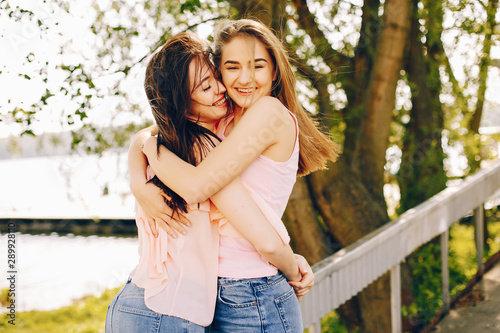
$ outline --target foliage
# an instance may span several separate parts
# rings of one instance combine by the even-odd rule
[[[0,4],[0,11],[8,15],[11,23],[1,31],[7,36],[6,45],[15,59],[8,62],[14,66],[0,70],[0,79],[7,80],[17,75],[16,85],[23,88],[34,87],[28,96],[6,97],[0,116],[0,125],[14,135],[35,135],[47,131],[70,131],[73,137],[70,148],[91,153],[101,153],[107,149],[123,146],[123,138],[128,137],[141,126],[151,123],[152,118],[142,85],[143,75],[148,57],[172,35],[185,30],[196,30],[198,25],[226,15],[229,7],[227,3],[215,0],[202,1],[194,0],[182,1],[147,1],[141,6],[125,1],[96,1],[90,6],[62,0],[38,2],[30,1],[19,3],[12,0],[3,0]],[[72,40],[76,34],[79,40]],[[64,30],[77,32],[69,33]]]
[[[408,259],[413,271],[413,287],[415,291],[415,303],[403,308],[403,316],[410,318],[418,318],[427,323],[433,318],[442,305],[441,247],[438,239],[430,242],[414,252],[414,254]],[[450,297],[452,298],[462,291],[470,280],[477,273],[477,264],[474,233],[474,226],[455,223],[450,229],[449,252],[449,269]],[[490,255],[500,251],[500,223],[497,215],[494,221],[488,224],[489,234],[493,236],[487,240],[490,246],[490,251],[485,254],[485,261]],[[496,214],[496,207],[488,214]]]
[[[331,312],[323,318],[322,317],[321,324],[321,332],[326,333],[346,333],[348,332],[335,312]],[[354,333],[358,333],[356,332],[351,332]]]

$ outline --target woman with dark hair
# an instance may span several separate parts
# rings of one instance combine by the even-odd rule
[[[140,205],[136,205],[136,223],[138,228],[140,261],[127,282],[109,305],[106,320],[106,332],[146,332],[152,330],[156,332],[205,332],[213,317],[217,292],[218,257],[219,238],[218,223],[210,223],[210,215],[225,216],[257,248],[259,253],[279,268],[290,280],[299,281],[301,277],[296,260],[289,246],[286,231],[281,228],[281,222],[271,209],[255,195],[251,195],[237,179],[211,198],[217,209],[207,200],[191,205],[158,180],[150,168],[146,167],[148,184],[159,188],[165,201],[174,212],[184,214],[192,224],[189,234],[175,237],[156,227],[156,222],[149,220]],[[207,45],[192,33],[181,33],[170,39],[159,52],[153,55],[147,67],[145,81],[145,88],[158,128],[156,152],[162,147],[174,152],[191,165],[197,165],[210,150],[218,144],[219,140],[213,132],[218,121],[227,114],[227,105],[224,86],[217,80],[209,56]],[[131,168],[146,162],[142,159],[130,159]],[[239,204],[228,201],[228,197],[238,200]]]
[[[211,151],[199,165],[188,165],[167,149],[156,150],[156,138],[149,138],[144,145],[144,152],[159,178],[189,203],[193,204],[210,198],[238,176],[246,186],[265,200],[279,217],[283,214],[297,175],[304,175],[319,169],[324,169],[327,160],[336,160],[338,152],[337,146],[321,131],[300,104],[295,89],[295,79],[286,50],[280,40],[264,25],[252,20],[238,20],[229,23],[215,34],[215,64],[220,73],[228,95],[234,104],[234,112],[217,126],[217,134],[224,141]],[[305,280],[300,282],[288,281],[296,290],[298,298],[294,297],[292,288],[286,285],[285,277],[264,258],[258,256],[258,250],[246,239],[232,230],[232,226],[222,218],[219,224],[220,241],[219,252],[219,288],[215,316],[211,328],[211,332],[261,332],[299,332],[303,329],[297,301],[311,288],[305,286]],[[155,197],[151,192],[146,197]]]

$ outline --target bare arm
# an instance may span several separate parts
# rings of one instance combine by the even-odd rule
[[[148,160],[142,152],[142,148],[147,139],[154,133],[154,125],[141,130],[132,137],[128,153],[128,160],[130,183],[130,187],[132,192],[134,193],[136,189],[142,185],[147,182],[146,175],[146,169],[148,164]]]
[[[286,277],[290,281],[301,281],[301,276],[296,259],[290,246],[283,241],[269,221],[265,217],[259,207],[239,180],[239,178],[236,178],[220,191],[211,197],[212,201],[222,213],[243,236],[252,243],[258,252],[268,261],[280,270]]]
[[[172,219],[172,211],[165,203],[163,199],[164,194],[156,185],[147,183],[146,172],[148,162],[146,156],[141,152],[145,141],[153,135],[156,135],[157,129],[156,124],[142,130],[133,136],[129,147],[128,158],[130,185],[131,191],[146,215],[153,234],[157,234],[156,226],[155,222],[169,234],[176,238],[176,232],[185,233],[185,230],[181,224],[176,221],[179,221],[185,225],[189,225],[189,221],[180,214],[173,215],[174,219]]]
[[[210,197],[225,186],[243,171],[260,155],[268,148],[275,144],[287,134],[293,122],[286,109],[277,99],[270,97],[262,97],[246,112],[228,137],[208,154],[206,158],[196,167],[185,162],[162,146],[158,157],[156,153],[156,139],[150,139],[145,143],[144,151],[152,167],[159,179],[182,197],[190,204],[203,201]]]

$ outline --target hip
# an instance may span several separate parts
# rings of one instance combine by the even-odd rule
[[[210,332],[229,332],[233,331],[244,332],[279,332],[294,333],[303,331],[300,309],[297,298],[292,287],[288,283],[282,273],[262,278],[242,279],[218,278],[218,289],[217,302],[214,320]]]

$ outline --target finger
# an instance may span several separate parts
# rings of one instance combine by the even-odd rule
[[[294,290],[297,295],[304,295],[308,293],[311,289],[310,287],[301,288],[295,287],[294,286]]]
[[[296,295],[304,295],[308,293],[311,289],[312,288],[307,287],[303,288],[295,287],[293,288],[294,290]]]
[[[163,215],[163,218],[161,222],[162,225],[167,225],[171,228],[179,233],[184,234],[184,236],[187,232],[184,227],[184,226],[174,219],[167,215]]]
[[[159,227],[165,231],[168,235],[174,238],[177,238],[178,236],[177,232],[168,225],[164,220],[160,220],[159,224],[158,222]]]
[[[158,233],[157,226],[154,220],[155,219],[148,218],[147,220],[151,231],[154,237],[158,237]]]
[[[304,296],[297,296],[298,302],[300,303],[303,297]]]
[[[189,220],[182,214],[178,212],[175,212],[174,217],[174,218],[177,222],[182,223],[182,224],[187,226],[191,226],[191,224]]]
[[[315,278],[314,275],[308,273],[308,274],[303,275],[301,281],[299,281],[306,285],[311,284],[311,286],[314,285]]]
[[[302,282],[298,281],[288,281],[288,282],[292,287],[297,288],[303,288],[304,286],[304,284]]]
[[[312,289],[313,285],[314,284],[309,283],[297,282],[289,281],[289,284],[293,287],[296,294],[297,295],[304,295],[306,294]]]
[[[162,212],[158,215],[160,216],[159,221],[160,219],[160,226],[162,225],[166,225],[180,233],[181,233],[185,230],[183,226],[179,224],[174,213],[172,211],[172,215],[164,212]]]
[[[298,265],[299,269],[299,270],[303,275],[313,271],[311,269],[311,268],[307,262],[308,261],[302,260],[304,261],[300,261]]]

